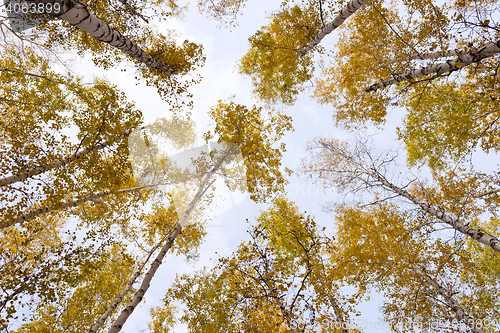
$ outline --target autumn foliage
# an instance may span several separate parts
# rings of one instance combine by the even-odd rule
[[[238,95],[208,108],[209,129],[201,136],[193,119],[193,85],[202,82],[200,69],[207,61],[202,44],[180,38],[175,31],[159,29],[152,23],[184,15],[189,6],[175,0],[63,1],[66,12],[20,33],[0,19],[0,332],[120,332],[141,304],[166,257],[180,254],[188,263],[198,260],[201,243],[212,241],[206,228],[219,195],[215,184],[224,184],[229,191],[247,193],[252,203],[264,207],[257,216],[238,215],[239,222],[248,220],[248,235],[231,254],[218,255],[217,263],[190,274],[178,274],[175,283],[165,286],[161,303],[151,308],[150,332],[173,332],[178,324],[185,324],[189,332],[361,333],[362,328],[352,324],[363,314],[360,305],[375,293],[381,297],[380,314],[393,332],[498,332],[500,258],[500,177],[492,161],[499,149],[499,69],[500,38],[498,1],[480,0],[438,1],[418,0],[285,1],[248,40],[248,49],[237,64],[237,71],[251,81],[256,105],[238,104]],[[343,192],[342,200],[322,204],[330,219],[317,219],[287,197],[293,170],[283,163],[293,119],[291,107],[305,91],[326,110],[325,120],[334,119],[330,135],[318,136],[312,132],[297,174],[327,191]],[[132,82],[150,87],[165,103],[165,114],[146,124],[148,110],[141,110],[106,76],[87,80],[73,73],[70,57],[89,57],[97,67],[134,72]],[[245,18],[246,2],[241,0],[197,1],[197,9],[223,26],[236,27],[238,18]],[[363,135],[361,129],[383,130],[396,114],[402,118],[396,130],[400,154],[379,148],[376,141]],[[169,149],[182,153],[201,152],[188,160],[190,167],[183,169]],[[351,133],[354,139],[340,140],[333,135],[341,128]]]

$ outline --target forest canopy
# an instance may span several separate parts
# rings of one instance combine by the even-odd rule
[[[7,0],[0,21],[0,332],[129,332],[136,322],[151,332],[315,332],[356,333],[366,331],[355,322],[368,322],[364,303],[376,295],[385,332],[498,332],[500,328],[500,181],[498,168],[500,105],[500,7],[497,1],[469,0],[447,1],[420,0],[282,1],[265,13],[242,0],[199,1],[193,5],[175,0],[122,0],[116,1],[24,0],[16,4]],[[234,245],[228,253],[204,253],[224,244],[210,231],[214,221],[231,221],[223,236]],[[323,192],[310,201],[291,187],[301,181]],[[234,82],[220,69],[234,53],[229,41],[246,48],[235,51]],[[206,41],[166,27],[180,21],[206,37]],[[127,85],[137,85],[159,100],[133,94]],[[398,151],[388,149],[378,137],[393,138]],[[231,214],[219,214],[225,198],[233,204]],[[215,38],[203,29],[207,22],[220,29]],[[252,34],[244,35],[238,25],[252,24]],[[207,94],[216,102],[207,107],[200,100]],[[236,195],[247,195],[240,204],[233,202]],[[175,255],[184,259],[181,265],[171,263]],[[142,314],[140,306],[146,305],[150,316]],[[162,282],[167,271],[176,277]],[[87,60],[85,69],[72,64]],[[154,284],[162,281],[161,292]]]

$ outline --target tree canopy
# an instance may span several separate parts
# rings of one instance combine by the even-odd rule
[[[0,332],[118,332],[133,320],[134,312],[151,293],[151,286],[163,268],[175,273],[182,270],[168,259],[179,254],[189,263],[197,262],[203,242],[216,242],[208,232],[224,187],[229,193],[247,193],[256,215],[236,207],[235,228],[248,221],[247,239],[233,239],[235,250],[191,274],[178,274],[172,285],[165,285],[160,304],[150,308],[150,332],[173,332],[182,323],[189,332],[363,332],[355,321],[364,315],[359,306],[375,293],[382,298],[380,310],[388,332],[498,332],[499,327],[500,259],[500,184],[498,167],[483,160],[492,161],[500,149],[498,78],[500,43],[497,1],[473,0],[443,1],[423,0],[282,1],[248,40],[247,48],[236,65],[236,72],[250,79],[256,104],[239,102],[241,96],[214,96],[218,102],[203,111],[209,121],[202,134],[193,112],[203,73],[215,73],[202,67],[210,60],[201,42],[188,40],[160,23],[187,16],[189,5],[176,0],[130,0],[108,1],[32,0],[24,3],[43,12],[28,12],[13,24],[11,12],[0,18]],[[132,73],[127,83],[143,84],[163,101],[160,117],[149,102],[138,108],[112,75],[85,77],[68,63],[74,58],[91,58],[95,67],[113,73],[117,68]],[[239,21],[251,16],[252,6],[241,0],[201,1],[194,3],[200,13],[235,32]],[[307,213],[289,186],[294,174],[320,188],[343,193],[341,200],[326,203],[316,200],[330,216]],[[333,119],[329,133],[313,132],[301,142],[291,136],[293,118],[321,106],[323,124]],[[399,156],[364,134],[365,128],[387,135],[386,124],[400,118],[395,134]],[[301,166],[296,170],[287,162],[308,139]],[[319,104],[294,108],[305,91]],[[351,135],[347,141],[336,136],[339,131]],[[308,124],[294,122],[296,130]]]

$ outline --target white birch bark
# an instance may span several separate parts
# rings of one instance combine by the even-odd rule
[[[429,214],[436,217],[456,230],[487,246],[491,247],[495,252],[500,252],[500,240],[495,237],[486,234],[480,230],[472,228],[457,219],[455,219],[449,215],[440,211],[426,203],[418,197],[395,185],[389,182],[379,174],[365,169],[366,173],[379,181],[387,188],[395,192],[399,195],[409,200],[420,207]]]
[[[446,301],[458,318],[471,328],[472,332],[477,333],[485,333],[482,328],[475,325],[476,321],[470,315],[466,313],[460,305],[458,301],[449,293],[447,289],[440,285],[419,268],[411,266],[410,269],[419,275],[425,282],[433,287]]]
[[[144,51],[135,43],[118,31],[112,28],[106,23],[88,11],[85,6],[73,0],[31,0],[36,4],[51,4],[53,9],[56,3],[61,5],[59,13],[50,13],[51,15],[66,21],[97,39],[121,50],[131,57],[140,62],[145,64],[150,67],[161,70],[169,76],[175,73],[175,66],[170,65],[153,57]]]
[[[93,151],[105,148],[106,147],[113,143],[107,140],[101,143],[97,143],[86,149],[79,151],[72,155],[61,160],[56,161],[43,166],[40,166],[21,173],[20,174],[8,176],[9,177],[0,178],[0,187],[9,185],[46,172],[52,169],[56,168],[61,167],[81,158],[82,157]],[[118,141],[129,135],[133,130],[129,129],[119,136]]]
[[[122,328],[125,323],[142,299],[149,288],[152,279],[167,252],[171,247],[177,236],[181,233],[181,229],[187,221],[196,204],[201,198],[211,185],[213,182],[209,184],[210,180],[223,163],[234,145],[234,142],[231,146],[208,173],[204,177],[199,186],[196,194],[189,204],[187,209],[181,218],[179,219],[177,228],[175,230],[171,235],[167,236],[167,241],[158,254],[144,278],[139,288],[125,309],[120,314],[109,331],[107,333],[118,333]]]
[[[391,183],[374,167],[370,168],[366,167],[349,153],[328,143],[319,143],[325,148],[340,156],[350,162],[358,171],[350,171],[355,174],[361,173],[371,177],[379,182],[384,187],[409,200],[429,214],[439,219],[446,224],[450,225],[454,229],[491,248],[496,252],[500,252],[500,240],[493,236],[491,236],[478,229],[472,228],[460,221],[447,214],[442,212],[423,201],[418,197]],[[366,153],[366,147],[359,148]],[[342,173],[346,172],[344,169]]]
[[[438,59],[446,57],[452,57],[457,56],[457,57],[468,52],[468,49],[453,49],[455,50],[450,50],[442,52],[438,52],[418,54],[409,55],[408,57],[389,61],[383,63],[388,64],[398,63],[403,61],[420,60],[431,60]]]
[[[335,315],[336,321],[340,324],[341,330],[342,333],[349,333],[349,330],[346,328],[349,327],[344,318],[342,314],[342,310],[338,303],[336,298],[331,296],[329,296],[330,305],[332,306]]]
[[[115,191],[107,190],[100,193],[91,194],[73,201],[66,202],[33,209],[22,214],[22,216],[15,218],[12,221],[6,222],[0,225],[0,230],[33,218],[40,215],[48,213],[54,211],[77,206],[85,202],[94,201],[112,194],[122,194],[137,191],[144,189],[153,187],[158,185],[147,185],[133,188],[119,190]]]
[[[457,70],[463,67],[480,61],[486,58],[492,57],[496,54],[500,53],[500,39],[495,43],[491,43],[478,49],[466,53],[462,53],[459,55],[457,60],[450,60],[441,63],[430,65],[420,69],[414,69],[402,74],[393,75],[392,78],[381,81],[370,86],[366,90],[366,92],[376,91],[377,90],[389,86],[398,82],[406,81],[415,78],[432,74],[439,76],[446,73]]]
[[[142,299],[149,288],[152,279],[167,252],[171,247],[173,243],[176,238],[181,232],[181,227],[179,224],[171,235],[167,236],[167,240],[166,242],[153,262],[150,268],[146,274],[139,288],[130,301],[127,306],[120,314],[109,331],[107,332],[109,333],[115,332],[113,333],[119,332],[132,312],[133,312]],[[120,303],[116,303],[115,309],[116,307]],[[113,311],[111,309],[110,313]]]
[[[311,50],[325,38],[329,34],[334,30],[340,26],[347,18],[353,14],[364,5],[369,1],[367,0],[351,0],[340,12],[336,17],[322,28],[318,33],[315,38],[311,40],[308,44],[300,49],[300,53],[301,57]]]
[[[158,248],[160,244],[158,244],[152,248],[147,257],[143,263],[139,268],[132,276],[126,286],[111,305],[108,308],[105,312],[92,328],[87,333],[96,333],[102,326],[114,310],[121,302],[126,295],[130,290],[135,282],[137,278],[141,273],[147,263],[154,252]]]

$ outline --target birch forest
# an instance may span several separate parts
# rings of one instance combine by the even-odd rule
[[[241,333],[500,332],[500,75],[500,1],[494,0],[289,0],[278,1],[198,0],[189,3],[181,0],[3,0],[0,21],[0,333]]]

